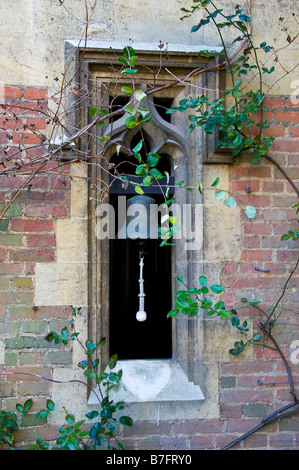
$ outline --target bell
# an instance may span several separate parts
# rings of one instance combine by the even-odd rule
[[[123,225],[117,233],[116,238],[121,239],[158,239],[158,207],[156,201],[151,197],[144,195],[136,195],[127,200],[126,207],[126,216]]]
[[[154,238],[158,238],[158,208],[155,200],[149,196],[143,195],[136,195],[127,200],[126,207],[126,214],[124,222],[116,237],[119,239],[138,239],[142,240]],[[144,251],[142,247],[142,242],[139,242],[139,296],[139,309],[136,315],[137,322],[144,322],[147,318],[147,314],[144,308],[145,298],[143,272],[144,262]]]

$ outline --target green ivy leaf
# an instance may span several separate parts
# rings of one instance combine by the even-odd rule
[[[252,338],[253,341],[257,341],[261,339],[261,335],[262,334],[259,333],[255,334]]]
[[[46,404],[47,410],[52,411],[55,409],[55,404],[52,400],[48,399],[47,400]]]
[[[175,309],[170,310],[167,315],[167,318],[170,318],[176,316],[179,312],[180,311],[179,308],[175,308]]]
[[[239,16],[240,20],[243,21],[247,22],[251,22],[251,19],[248,15],[242,14],[240,15]]]
[[[229,352],[231,355],[239,355],[240,353],[241,352],[237,349],[230,349]]]
[[[254,218],[256,215],[256,210],[254,206],[246,206],[245,208],[245,212],[246,216],[250,219],[250,218]]]
[[[223,317],[224,318],[230,318],[231,315],[230,312],[225,309],[221,309],[219,312],[219,316]]]
[[[48,417],[47,416],[49,415],[49,410],[42,410],[36,414],[36,417],[40,419],[44,419]]]
[[[225,205],[232,209],[236,207],[237,205],[236,200],[232,197],[228,197],[230,198],[227,198],[224,202]]]
[[[218,187],[220,183],[220,179],[221,178],[217,177],[214,182],[213,182],[211,186],[214,187]]]
[[[139,89],[135,91],[135,98],[137,101],[141,101],[142,99],[146,97],[146,94],[141,90]]]
[[[150,166],[151,167],[155,167],[158,163],[161,157],[159,155],[152,153],[148,153],[148,162]]]
[[[223,286],[219,285],[214,285],[210,286],[210,287],[213,293],[218,294],[219,294],[225,290]]]
[[[117,362],[118,358],[117,354],[113,354],[115,355],[112,355],[109,361],[109,368],[112,369],[115,367]]]
[[[137,145],[132,149],[132,151],[134,154],[140,151],[143,145],[143,143],[142,138]]]
[[[129,95],[132,95],[133,91],[134,90],[130,87],[124,86],[121,88],[121,91]]]
[[[142,117],[145,118],[149,112],[150,111],[146,108],[140,107],[138,107],[138,110]]]
[[[93,419],[99,416],[99,412],[97,411],[93,410],[91,411],[85,415],[88,419]]]
[[[96,112],[97,114],[98,109],[99,108],[95,106],[93,107],[89,110],[89,115],[91,116],[95,116]]]
[[[136,172],[135,170],[136,175],[140,175],[141,176],[146,174],[148,170],[148,166],[146,164],[142,164],[140,165],[136,168]]]
[[[126,112],[132,115],[136,114],[135,113],[135,109],[133,105],[129,104],[125,106],[124,109]]]
[[[133,426],[133,422],[132,418],[131,418],[127,416],[121,416],[120,418],[120,422],[122,425],[129,426]]]
[[[122,74],[134,74],[138,72],[138,69],[130,68],[126,68],[122,70],[121,73]]]
[[[125,120],[125,122],[126,126],[130,129],[131,129],[135,128],[138,124],[138,120],[137,120],[136,116],[131,116],[129,117]]]
[[[87,360],[83,360],[78,363],[78,367],[82,368],[83,369],[87,367],[88,367],[88,362]]]
[[[135,185],[135,191],[136,193],[141,195],[145,193],[144,192],[140,186],[139,185]]]
[[[215,199],[218,201],[224,198],[226,194],[223,190],[217,190],[215,193]]]

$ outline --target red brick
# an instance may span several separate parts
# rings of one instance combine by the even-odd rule
[[[277,436],[270,436],[270,444],[271,448],[283,448],[283,450],[290,449],[294,447],[293,440],[293,434],[291,433],[285,434],[280,432]]]
[[[16,395],[17,385],[18,384],[4,383],[0,383],[0,397],[13,397]]]
[[[235,275],[237,273],[237,269],[238,269],[237,265],[233,263],[224,263],[222,267],[222,271],[224,275]]]
[[[297,152],[299,148],[299,142],[295,140],[290,140],[276,139],[272,144],[272,149],[277,151],[288,152]]]
[[[33,128],[40,129],[46,129],[47,125],[46,123],[46,119],[40,118],[28,118],[26,119],[26,123],[30,128],[35,129]]]
[[[194,420],[196,421],[180,422],[175,424],[174,431],[175,435],[181,434],[190,435],[194,434],[211,433],[218,433],[223,431],[223,426],[224,424],[222,420],[208,420],[210,421],[202,420]]]
[[[0,185],[3,190],[3,188],[8,189],[17,189],[21,186],[22,182],[22,180],[20,177],[16,176],[17,177],[11,176],[0,176]]]
[[[46,99],[47,97],[47,89],[43,88],[42,88],[29,87],[24,89],[24,98],[27,99],[37,100]]]
[[[271,125],[270,127],[263,130],[263,135],[269,137],[283,137],[285,134],[286,128],[283,126],[275,126]]]
[[[68,211],[67,207],[63,205],[64,206],[60,205],[62,206],[53,206],[53,208],[52,213],[53,217],[64,217],[68,216]]]
[[[231,181],[231,187],[232,191],[236,192],[239,191],[245,192],[246,191],[249,186],[251,190],[251,191],[255,192],[259,191],[260,183],[258,180],[253,180],[249,181],[245,180],[235,180]]]
[[[12,251],[10,254],[10,260],[13,261],[22,261],[43,262],[48,262],[55,261],[55,252],[53,249],[49,248],[43,248],[39,249],[33,248],[31,249],[27,249]]]
[[[38,101],[17,101],[19,102],[9,103],[9,109],[13,112],[17,114],[24,115],[35,115],[40,113],[46,111],[46,104],[42,103]]]
[[[274,121],[279,122],[299,122],[299,112],[297,111],[275,110],[277,111],[274,111]]]
[[[8,144],[9,140],[9,134],[7,132],[1,131],[0,134],[0,141],[2,145],[4,144]]]
[[[272,390],[268,389],[267,390],[263,389],[252,390],[244,389],[245,390],[240,389],[236,390],[229,389],[223,390],[222,394],[223,398],[223,401],[229,403],[233,401],[235,403],[253,403],[257,402],[264,403],[273,403],[273,394]],[[244,368],[244,363],[243,366]]]
[[[26,205],[25,208],[25,215],[29,217],[47,217],[50,215],[51,211],[49,206],[47,205]]]
[[[264,182],[262,187],[262,191],[265,192],[277,193],[278,192],[284,192],[284,189],[285,187],[283,182],[277,182],[270,181],[272,182]]]
[[[249,178],[257,177],[270,178],[272,173],[270,167],[260,166],[256,165],[258,166],[243,167],[239,166],[235,166],[231,169],[231,173],[232,177]]]
[[[288,130],[290,137],[299,137],[299,127],[289,127]],[[299,147],[299,141],[298,143],[298,149]]]
[[[271,108],[283,108],[285,105],[285,97],[280,97],[268,96],[263,100],[263,104],[268,107]]]
[[[7,380],[8,382],[23,381],[32,381],[36,382],[42,380],[38,377],[35,375],[51,378],[51,372],[49,368],[29,367],[24,367],[20,368],[16,367],[6,367]]]
[[[264,110],[263,113],[263,122],[266,118],[270,123],[272,116],[272,112],[269,110]],[[257,112],[253,114],[252,113],[251,118],[254,120],[252,121],[260,122],[261,118],[261,113],[259,112]]]
[[[24,270],[24,266],[26,266],[22,263],[1,263],[0,266],[0,275],[14,275],[12,274],[18,275],[22,274]]]
[[[65,192],[59,191],[55,191],[43,192],[35,190],[30,191],[24,191],[19,195],[18,200],[20,202],[24,202],[30,204],[64,204],[66,196]]]
[[[14,86],[9,86],[7,85],[3,87],[1,85],[0,90],[0,96],[4,95],[2,96],[5,98],[19,98],[23,96],[23,93],[22,88]]]
[[[269,373],[273,372],[273,363],[265,361],[261,362],[247,362],[246,365],[246,372],[249,374],[258,374]],[[222,368],[222,373],[225,375],[232,375],[244,374],[244,363],[226,363],[228,364],[224,364],[220,367]]]
[[[231,292],[231,291],[229,292],[225,292],[221,297],[222,301],[224,302],[226,306],[231,306],[231,308],[236,305],[237,301],[237,297],[235,292]],[[239,297],[238,300],[239,302]]]
[[[251,237],[245,237],[243,243],[245,248],[260,248],[261,244],[261,241],[259,236],[254,235]]]
[[[37,175],[30,183],[30,188],[33,189],[49,189],[49,183],[50,185],[49,177],[47,176],[41,176]]]
[[[258,433],[254,433],[254,434],[248,437],[243,443],[244,447],[247,448],[260,448],[265,449],[267,446],[267,434]]]
[[[70,181],[68,177],[58,176],[56,176],[51,178],[51,188],[54,189],[65,189],[70,187]]]
[[[23,126],[22,122],[20,122],[20,120],[9,117],[2,116],[0,120],[0,128],[5,129],[13,130],[17,128],[21,129]]]
[[[299,100],[298,96],[293,96],[295,97],[292,97],[288,99],[287,99],[286,103],[286,107],[289,108],[298,108],[299,106]]]
[[[263,135],[269,137],[281,137],[285,135],[286,128],[284,126],[280,126],[270,125],[270,127],[263,129]],[[253,125],[250,128],[250,132],[246,133],[251,136],[255,136],[260,134],[260,128],[257,126]]]
[[[220,403],[220,407],[221,415],[223,418],[227,418],[236,419],[241,418],[243,414],[242,409],[242,404],[237,404],[225,403],[227,404]]]
[[[243,260],[250,261],[272,261],[272,251],[268,250],[243,250]]]
[[[24,385],[23,382],[20,382],[19,389],[19,397],[26,397],[42,395],[44,396],[46,395],[50,396],[51,392],[51,387],[50,382],[45,381],[41,381],[39,378],[39,381],[35,382],[26,382]]]
[[[295,154],[297,155],[288,155],[288,163],[289,165],[293,165],[297,166],[299,163],[299,154]]]
[[[250,276],[251,277],[232,279],[230,280],[230,284],[231,284],[230,288],[237,289],[266,289],[275,288],[276,286],[276,282],[275,278],[270,277],[266,278],[263,278],[262,283],[261,285],[261,280],[260,276],[256,277]]]
[[[259,423],[260,419],[249,419],[249,418],[245,420],[235,419],[229,419],[226,424],[226,428],[227,432],[231,433],[232,432],[237,433],[235,432],[242,433],[242,434],[253,428]]]
[[[17,298],[17,293],[11,291],[7,291],[5,292],[0,292],[0,305],[4,306],[8,305],[7,306],[14,304],[18,303],[17,302],[18,296]]]
[[[190,445],[190,449],[193,450],[208,449],[212,449],[214,448],[213,439],[214,441],[214,436],[192,436],[191,438]]]
[[[17,144],[22,143],[28,145],[41,144],[42,140],[41,139],[41,135],[38,135],[32,132],[13,132],[13,138],[12,143]]]
[[[270,196],[264,195],[256,195],[248,194],[250,195],[241,194],[243,195],[238,195],[237,200],[244,205],[252,205],[255,207],[266,207],[270,206],[271,201]]]
[[[284,209],[265,209],[267,210],[263,210],[261,219],[268,221],[274,221],[278,220],[281,221],[286,219],[286,213]]]
[[[277,260],[283,262],[292,262],[296,261],[296,251],[283,251],[281,250],[277,252]]]
[[[55,244],[55,238],[54,234],[44,234],[40,235],[34,234],[29,234],[31,235],[27,235],[26,239],[28,248],[29,247],[53,247]]]
[[[53,231],[53,221],[49,220],[17,219],[15,219],[11,221],[11,226],[13,231],[20,232],[44,232]]]
[[[270,235],[271,233],[271,227],[269,223],[260,223],[260,221],[257,223],[245,223],[244,226],[244,233],[247,234],[251,234],[249,233],[260,235]]]

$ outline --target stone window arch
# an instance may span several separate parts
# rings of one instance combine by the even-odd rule
[[[205,382],[203,360],[204,336],[202,317],[198,316],[193,318],[179,317],[172,319],[172,357],[160,360],[131,360],[119,361],[119,367],[123,369],[125,380],[124,386],[119,390],[117,398],[128,402],[159,401],[165,402],[182,401],[204,401],[204,388]],[[124,122],[127,116],[123,115],[101,129],[94,129],[93,140],[81,139],[80,149],[90,152],[89,163],[90,178],[95,178],[103,183],[89,197],[89,247],[88,337],[95,342],[105,335],[108,339],[107,345],[102,351],[101,362],[104,367],[109,360],[109,240],[98,240],[96,236],[97,216],[97,208],[111,177],[109,165],[116,153],[116,146],[120,145],[123,153],[129,148],[139,129],[128,129]],[[214,90],[216,97],[219,86],[219,77],[217,73],[207,76],[203,74],[190,78],[187,85],[170,88],[155,95],[150,94],[142,100],[142,106],[148,109],[153,117],[152,121],[143,123],[142,127],[152,152],[169,156],[171,163],[171,176],[175,182],[185,181],[195,188],[202,175],[202,163],[210,161],[229,161],[229,156],[215,152],[214,139],[208,142],[201,132],[188,134],[188,116],[165,115],[162,110],[171,103],[175,105],[193,91],[193,85]],[[193,216],[188,210],[200,207],[197,222],[200,234],[198,249],[190,249],[189,243],[195,240],[177,239],[172,250],[172,295],[180,288],[173,274],[179,273],[188,285],[194,285],[203,271],[202,226],[202,202],[198,193],[176,190],[175,201],[182,210],[186,207],[186,217],[194,224]],[[93,47],[84,51],[83,69],[85,73],[81,76],[80,86],[89,89],[91,84],[98,91],[80,112],[79,119],[82,125],[90,120],[88,113],[91,106],[111,104],[111,93],[107,84],[111,82],[108,63],[117,64],[117,53]],[[167,53],[167,70],[173,70],[176,76],[186,76],[190,71],[211,66],[212,61],[217,62],[217,58],[207,60],[194,53],[174,53]],[[141,51],[136,47],[140,65],[141,77],[139,88],[143,88],[148,80],[147,72],[149,67],[160,66],[160,53],[145,51],[141,46]],[[162,86],[171,80],[170,72],[161,69],[156,85]],[[102,145],[105,145],[104,159],[108,165],[106,169],[94,163],[102,150]],[[111,138],[108,143],[102,144],[98,138],[109,134]],[[67,48],[69,55],[73,52],[73,44],[68,41]],[[162,373],[163,378],[157,385],[156,380]],[[115,84],[114,90],[124,83]]]

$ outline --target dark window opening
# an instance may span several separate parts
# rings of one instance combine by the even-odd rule
[[[136,314],[139,309],[139,245],[135,240],[112,240],[110,246],[111,267],[110,286],[110,355],[117,353],[120,359],[163,359],[172,357],[171,332],[171,320],[167,318],[167,313],[171,308],[171,288],[170,281],[171,277],[170,254],[169,247],[159,247],[159,240],[146,240],[144,244],[145,251],[143,277],[144,281],[145,301],[144,308],[147,314],[147,319],[142,322],[137,321]]]
[[[134,240],[130,239],[116,239],[110,240],[110,298],[109,303],[110,307],[109,324],[109,355],[117,354],[120,359],[166,359],[172,357],[172,326],[171,319],[166,316],[171,307],[172,291],[171,246],[160,246],[161,239]],[[139,309],[139,285],[140,269],[139,265],[140,241],[145,252],[143,274],[145,298],[144,309],[147,314],[147,319],[141,322],[136,319],[136,314]],[[110,203],[115,207],[115,234],[120,229],[117,225],[118,217],[117,208],[118,194],[110,194]],[[158,205],[163,204],[164,200],[160,194],[153,196]]]
[[[135,175],[136,169],[139,164],[138,160],[133,155],[126,155],[121,152],[111,157],[110,162],[115,166],[110,166],[110,173],[114,175],[116,171],[116,173],[122,175]],[[145,132],[143,130],[142,135],[140,131],[132,137],[130,148],[131,152],[142,139],[143,143],[142,147],[138,153],[140,154],[142,162],[147,162],[147,155],[150,150],[150,145],[149,141]],[[164,177],[166,172],[170,175],[171,171],[171,167],[170,162],[168,155],[161,153],[159,161],[155,168],[161,172]]]
[[[111,94],[109,97],[109,104],[110,112],[114,112],[119,110],[123,107],[129,102],[130,98],[127,94],[127,96],[119,96],[113,97]],[[114,116],[115,117],[110,118],[110,124],[112,121],[114,122],[121,118],[123,116],[123,112],[119,114]]]
[[[156,109],[159,114],[166,122],[170,123],[171,121],[171,114],[166,114],[166,110],[173,106],[173,100],[174,99],[165,97],[165,98],[158,97],[154,97],[153,100]]]

